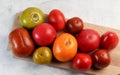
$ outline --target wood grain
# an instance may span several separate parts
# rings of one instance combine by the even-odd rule
[[[91,69],[85,73],[100,75],[118,75],[119,74],[120,75],[120,41],[119,43],[115,49],[110,52],[111,58],[111,63],[108,67],[101,70],[95,70]],[[98,25],[96,25],[88,23],[84,23],[84,27],[85,25],[84,29],[94,29],[95,30],[101,35],[107,31],[112,31],[116,33],[117,33],[117,34],[120,40],[120,30],[115,29],[102,26]],[[73,70],[71,66],[71,62],[65,63],[55,62],[53,62],[47,65],[60,68],[71,70]],[[15,21],[14,19],[13,29],[20,27],[19,21],[19,17],[20,13],[19,13],[15,15]],[[21,58],[27,61],[28,59],[28,61],[32,61],[31,58]],[[8,46],[8,49],[10,49],[10,46]]]

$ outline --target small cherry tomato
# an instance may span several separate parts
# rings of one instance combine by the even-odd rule
[[[72,65],[73,68],[78,71],[87,71],[91,68],[92,62],[91,56],[89,54],[83,53],[80,53],[76,54],[76,55],[73,60]]]
[[[13,53],[17,56],[24,56],[22,57],[28,56],[33,52],[34,48],[34,44],[27,30],[23,28],[18,28],[14,30],[9,34],[10,45],[11,43]]]
[[[19,21],[20,21],[20,25],[21,25],[26,28],[31,29],[38,25],[39,24],[43,23],[44,21],[44,13],[38,8],[34,7],[30,7],[26,9],[21,13]]]
[[[102,49],[100,50],[96,50],[92,55],[93,66],[97,69],[102,69],[106,67],[110,64],[110,55],[107,50]]]
[[[70,19],[69,18],[66,24],[66,31],[72,33],[72,34],[79,33],[83,28],[83,21],[78,17],[74,17]]]
[[[105,33],[104,33],[101,38],[100,48],[103,49],[111,50],[112,49],[116,47],[119,41],[119,39],[116,33],[109,31]]]
[[[65,19],[64,15],[61,11],[57,9],[53,9],[49,14],[48,17],[48,21],[55,29],[57,31],[63,30],[65,27]]]
[[[47,64],[51,62],[52,60],[52,53],[50,48],[48,47],[39,47],[38,50],[37,48],[33,54],[33,61],[38,64]]]

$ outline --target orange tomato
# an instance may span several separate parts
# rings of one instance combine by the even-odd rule
[[[77,46],[78,48],[77,42],[74,36],[68,33],[63,33],[59,35],[56,39],[53,45],[53,54],[55,58],[59,61],[64,62],[70,61],[72,59],[74,59],[72,58],[76,55],[77,51]]]

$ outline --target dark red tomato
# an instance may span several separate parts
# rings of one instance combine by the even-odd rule
[[[96,50],[92,55],[93,66],[97,69],[102,69],[106,67],[110,64],[110,56],[107,50],[102,49],[100,50]]]
[[[66,31],[72,33],[72,34],[79,33],[83,28],[83,21],[78,17],[74,17],[70,19],[69,19],[66,24]]]
[[[48,17],[48,21],[55,29],[57,31],[63,30],[65,27],[65,19],[64,15],[61,11],[57,9],[53,9],[49,14]]]
[[[110,50],[116,47],[119,41],[119,39],[116,33],[109,31],[105,33],[104,33],[101,38],[101,41],[100,48]]]
[[[90,69],[92,64],[92,60],[90,55],[85,53],[80,53],[76,54],[76,55],[73,60],[72,65],[73,68],[78,71],[86,71]]]
[[[54,28],[49,24],[48,23],[44,23],[42,24],[41,24],[34,28],[33,32],[32,33],[33,38],[38,45],[41,46],[45,46],[49,45],[53,43],[55,38],[56,38],[56,32]]]
[[[13,53],[18,56],[22,56],[23,57],[28,56],[33,52],[34,48],[34,44],[27,30],[23,28],[19,28],[14,30],[10,33],[9,37],[10,43],[12,47]]]
[[[78,46],[81,52],[90,52],[96,49],[96,47],[97,49],[100,43],[100,37],[98,33],[94,30],[90,29],[85,29],[83,30],[79,33],[77,38]]]

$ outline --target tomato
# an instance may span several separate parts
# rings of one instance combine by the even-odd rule
[[[109,31],[105,33],[104,33],[101,38],[100,48],[110,50],[116,47],[119,41],[119,39],[116,33]]]
[[[102,69],[106,67],[110,64],[110,55],[107,50],[101,49],[102,50],[97,50],[92,54],[93,66],[97,69]]]
[[[56,30],[57,31],[63,30],[65,27],[65,19],[64,15],[61,11],[57,9],[53,9],[48,15],[48,21]]]
[[[17,56],[22,56],[23,57],[28,56],[33,52],[34,48],[34,44],[27,30],[23,28],[18,28],[14,30],[9,34],[10,45],[11,43],[13,53]]]
[[[38,64],[46,64],[51,62],[52,60],[52,53],[50,48],[48,47],[39,47],[38,50],[37,48],[33,54],[33,61]]]
[[[49,45],[53,43],[55,38],[56,38],[56,32],[54,28],[49,24],[48,23],[44,23],[42,24],[41,24],[34,28],[33,32],[32,33],[33,38],[38,45],[41,46],[45,46]]]
[[[72,60],[75,55],[77,52],[77,42],[75,38],[75,37],[68,33],[63,33],[59,35],[56,39],[53,45],[53,54],[54,56],[58,61],[65,62]]]
[[[86,29],[82,30],[78,35],[77,38],[78,46],[81,52],[90,52],[96,49],[96,47],[97,49],[100,43],[100,37],[98,33],[94,30],[90,29]]]
[[[21,13],[19,21],[20,21],[20,25],[21,25],[26,28],[31,29],[38,25],[39,24],[43,23],[44,21],[44,13],[38,8],[34,7],[30,7],[26,9]]]
[[[92,60],[90,55],[85,53],[80,53],[76,54],[76,55],[73,60],[72,65],[73,68],[78,71],[86,71],[90,69],[92,64]]]
[[[73,34],[78,33],[83,29],[83,21],[78,17],[74,17],[70,19],[69,18],[66,24],[66,28],[67,32],[69,32]]]

